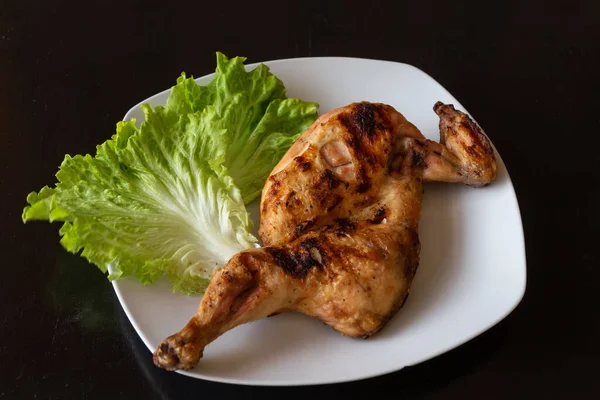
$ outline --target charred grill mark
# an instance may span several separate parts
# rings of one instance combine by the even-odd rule
[[[337,188],[340,184],[341,182],[339,179],[334,176],[333,172],[328,169],[326,169],[321,175],[319,179],[319,183],[325,183],[330,190]]]
[[[329,212],[333,210],[343,199],[343,197],[339,195],[337,195],[334,199],[333,203],[327,208],[327,212]]]
[[[415,168],[420,168],[425,166],[424,155],[420,152],[414,151],[412,154],[412,167]]]
[[[315,267],[319,268],[323,267],[327,256],[324,250],[319,244],[318,240],[314,238],[310,238],[301,242],[299,250],[294,252],[286,251],[278,248],[266,247],[265,249],[271,256],[275,263],[294,278],[303,278]]]
[[[306,172],[307,171],[311,168],[311,164],[310,161],[306,160],[302,155],[294,158],[294,160],[302,172]]]
[[[301,242],[301,246],[302,248],[307,249],[311,247],[318,247],[318,241],[316,238],[312,237],[304,240]]]
[[[358,184],[356,188],[356,192],[360,193],[364,193],[370,189],[371,188],[371,184],[366,178],[362,178],[365,179],[360,183]]]
[[[339,228],[341,228],[349,230],[354,230],[356,227],[355,223],[346,218],[339,218],[334,220],[334,221]]]
[[[270,178],[272,182],[269,191],[269,196],[273,197],[277,196],[281,187],[281,181],[275,176],[273,176]]]
[[[351,132],[353,136],[358,138],[362,137],[373,138],[376,133],[376,127],[378,127],[376,119],[376,114],[378,114],[378,107],[374,104],[363,102],[354,105],[352,109],[349,113],[340,116],[340,120],[347,130]]]
[[[373,224],[380,224],[386,216],[386,212],[385,208],[381,207],[376,212],[373,219],[368,219],[367,221]]]
[[[297,234],[299,234],[311,228],[315,223],[315,218],[308,220],[298,225],[297,224],[296,230]]]
[[[359,144],[356,139],[353,136],[349,137],[343,138],[348,147],[356,150],[357,149],[358,149],[360,145]],[[341,116],[340,119],[341,121]]]
[[[334,190],[339,188],[343,181],[339,180],[330,170],[326,169],[317,179],[313,186],[311,193],[313,203],[323,210],[331,211],[341,200],[340,194]]]
[[[369,146],[372,145],[377,135],[377,131],[385,129],[385,125],[376,120],[380,117],[379,106],[371,103],[358,103],[347,113],[340,114],[338,118],[340,123],[349,134],[344,139],[349,149],[352,149],[357,157],[363,159],[371,164],[375,162],[375,158],[369,151]]]
[[[375,135],[376,131],[376,124],[375,115],[377,111],[376,107],[372,104],[368,103],[359,103],[354,109],[354,119],[361,130],[363,132],[370,136]]]
[[[334,220],[335,225],[333,227],[334,233],[335,231],[336,236],[340,237],[352,232],[356,229],[356,224],[348,219],[346,218],[339,218]]]
[[[378,133],[386,130],[385,113],[380,111],[381,105],[370,103],[359,103],[354,105],[350,111],[339,116],[339,121],[348,133],[344,139],[349,149],[356,159],[362,161],[357,165],[356,176],[358,184],[355,189],[357,193],[365,193],[371,188],[372,184],[370,180],[371,171],[385,165],[386,161],[381,159],[381,155],[389,152],[378,150],[372,147],[379,147],[375,142],[375,138],[383,140],[383,146],[386,147],[386,135],[378,135]]]
[[[285,271],[291,275],[297,277],[301,277],[303,270],[299,269],[295,259],[294,260],[293,255],[289,254],[283,250],[276,248],[271,248],[267,247],[266,250],[272,257],[275,263]]]

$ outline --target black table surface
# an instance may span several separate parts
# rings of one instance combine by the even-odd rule
[[[477,2],[455,1],[323,2],[318,0],[242,2],[150,1],[0,0],[0,246],[0,398],[235,398],[239,396],[280,396],[288,394],[365,397],[380,389],[404,398],[600,398],[600,384],[597,379],[600,343],[599,182],[597,140],[599,133],[600,1],[529,1]],[[171,86],[182,70],[198,76],[214,71],[214,51],[247,56],[249,62],[305,56],[349,56],[405,62],[424,70],[454,94],[486,130],[505,161],[517,192],[526,239],[528,278],[526,294],[517,309],[494,328],[454,350],[423,363],[392,374],[352,383],[291,389],[227,385],[188,378],[154,368],[149,353],[127,319],[109,283],[98,269],[59,247],[57,224],[21,224],[21,213],[27,193],[54,182],[54,175],[64,155],[91,152],[114,131],[115,124],[135,103]]]

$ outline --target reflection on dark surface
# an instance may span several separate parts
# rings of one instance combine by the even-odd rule
[[[172,398],[164,388],[170,386],[164,384],[169,380],[169,376],[159,376],[166,371],[157,370],[152,361],[152,354],[141,340],[121,308],[119,315],[119,327],[131,350],[136,362],[148,383],[152,388],[155,393],[159,394],[161,399],[170,399]],[[116,296],[114,299],[116,307],[121,307]]]
[[[65,323],[75,323],[83,329],[90,331],[103,331],[107,330],[116,331],[113,321],[114,307],[110,300],[114,293],[111,285],[107,279],[98,279],[97,275],[103,273],[94,265],[90,264],[83,258],[64,251],[57,251],[57,259],[53,274],[46,287],[46,292],[50,296],[54,310],[65,315]]]
[[[152,358],[152,354],[139,337],[120,305],[116,296],[114,296],[115,306],[119,308],[118,326],[128,345],[138,366],[147,382],[147,386],[150,386],[160,399],[176,399],[195,398],[209,396],[210,390],[215,390],[215,397],[224,390],[234,388],[234,386],[227,385],[210,382],[187,377],[174,372],[170,372],[160,369],[153,364]]]

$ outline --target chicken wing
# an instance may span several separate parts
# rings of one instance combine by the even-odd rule
[[[318,319],[346,336],[366,338],[381,330],[404,304],[419,263],[420,246],[418,232],[423,182],[432,181],[460,182],[481,187],[494,181],[497,171],[496,160],[488,138],[475,122],[451,105],[436,103],[434,110],[440,118],[441,143],[427,140],[419,130],[391,106],[378,103],[360,102],[333,110],[321,116],[294,144],[271,173],[262,191],[259,234],[265,247],[240,252],[215,274],[202,299],[197,312],[182,330],[163,341],[153,355],[156,366],[171,370],[193,368],[199,361],[206,346],[225,332],[239,325],[285,311],[297,311]]]

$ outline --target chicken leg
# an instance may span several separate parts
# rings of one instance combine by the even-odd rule
[[[163,341],[153,355],[156,366],[171,370],[193,368],[199,361],[206,346],[225,332],[239,325],[285,311],[297,311],[318,319],[346,336],[367,338],[382,329],[406,301],[419,261],[420,246],[418,232],[423,182],[432,181],[459,182],[475,186],[485,186],[496,178],[497,168],[491,144],[482,130],[465,114],[439,102],[433,108],[440,118],[441,143],[428,140],[392,106],[376,103],[360,102],[331,111],[321,116],[294,144],[271,173],[262,192],[259,234],[265,247],[240,252],[215,274],[195,314],[182,330]]]

